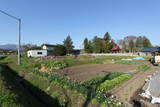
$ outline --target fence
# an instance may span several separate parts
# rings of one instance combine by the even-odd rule
[[[80,55],[87,55],[100,56],[138,56],[138,54],[136,53],[85,53]]]

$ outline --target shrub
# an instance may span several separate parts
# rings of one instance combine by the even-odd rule
[[[113,88],[117,85],[118,85],[127,80],[131,78],[132,76],[129,74],[125,74],[121,75],[111,80],[106,80],[104,83],[100,84],[100,85],[97,89],[96,91],[99,93],[107,91]]]

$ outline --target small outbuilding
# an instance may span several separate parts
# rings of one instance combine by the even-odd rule
[[[27,52],[27,56],[30,57],[46,57],[47,55],[47,50],[30,50]]]

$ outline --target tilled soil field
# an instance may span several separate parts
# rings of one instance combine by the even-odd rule
[[[131,65],[120,64],[116,64],[109,63],[105,64],[93,64],[85,65],[77,66],[66,68],[62,70],[57,71],[57,73],[61,74],[62,75],[67,76],[76,81],[79,82],[95,77],[104,75],[110,72],[133,72],[135,71],[135,67]]]

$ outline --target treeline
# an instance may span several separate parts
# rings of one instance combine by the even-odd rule
[[[109,32],[106,32],[102,38],[97,36],[94,36],[93,39],[90,40],[87,38],[84,39],[83,44],[84,48],[82,50],[86,53],[108,53],[112,52],[112,48],[115,46],[121,47],[120,48],[122,53],[123,52],[138,52],[143,48],[147,48],[152,47],[152,45],[150,41],[147,37],[143,36],[138,36],[140,37],[134,36],[128,36],[121,40],[116,41],[112,39],[111,34],[110,36]],[[53,54],[56,55],[64,55],[73,53],[74,49],[74,47],[72,39],[70,36],[67,36],[65,40],[64,39],[63,44],[56,44],[54,48]],[[23,47],[25,51],[37,49],[42,49],[39,46],[30,44],[23,45]]]
[[[111,37],[109,33],[108,32],[103,36],[105,37],[101,38],[96,36],[91,40],[87,40],[89,39],[85,38],[83,43],[84,45],[84,51],[87,53],[110,53],[112,48],[117,45],[114,41],[115,40],[111,39]]]
[[[84,52],[89,53],[108,53],[113,52],[112,49],[115,46],[119,46],[121,48],[121,52],[130,52],[134,53],[135,52],[139,52],[141,49],[146,48],[152,47],[152,45],[149,39],[145,36],[141,37],[143,36],[136,37],[138,36],[128,36],[121,40],[119,40],[116,42],[112,39],[110,34],[108,32],[103,36],[105,37],[101,38],[96,36],[91,40],[87,40],[89,39],[85,38],[83,43],[84,45]]]
[[[150,41],[147,37],[143,36],[144,37],[140,36],[138,37],[136,36],[129,36],[125,37],[123,40],[119,40],[118,43],[122,50],[120,51],[125,52],[138,52],[142,49],[144,48],[148,48],[152,47],[152,45]]]

